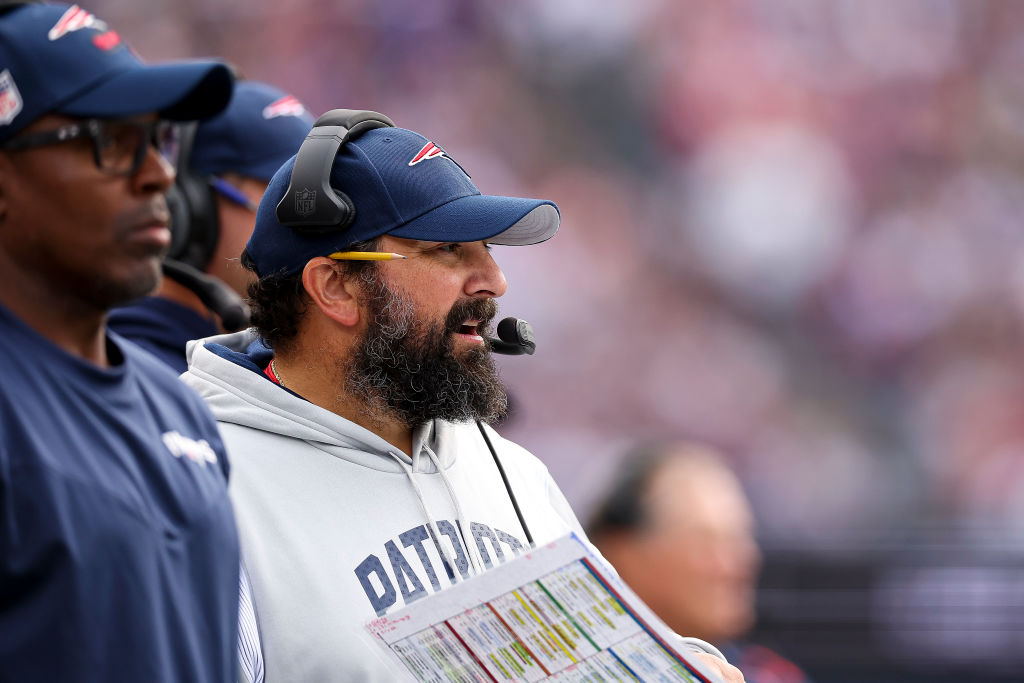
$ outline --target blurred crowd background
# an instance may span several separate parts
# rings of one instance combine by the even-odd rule
[[[684,436],[724,448],[754,501],[765,558],[757,636],[800,663],[818,680],[1020,680],[1024,647],[1024,3],[1007,0],[268,0],[93,0],[85,5],[112,24],[146,59],[220,55],[246,75],[291,90],[315,115],[335,107],[375,109],[428,136],[462,163],[485,192],[551,198],[562,208],[563,228],[553,241],[532,249],[495,248],[511,286],[501,312],[531,321],[538,340],[537,355],[501,360],[516,409],[501,431],[541,457],[584,519],[622,452],[637,441]]]

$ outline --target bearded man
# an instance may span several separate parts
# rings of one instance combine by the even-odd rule
[[[482,195],[459,164],[434,143],[412,131],[387,126],[340,138],[322,164],[331,188],[351,206],[347,222],[301,227],[283,217],[293,206],[308,214],[323,185],[297,180],[305,153],[323,123],[318,122],[297,156],[278,170],[264,195],[241,262],[258,276],[249,293],[254,329],[189,344],[186,382],[209,400],[234,466],[231,489],[258,621],[268,681],[390,681],[399,676],[364,627],[365,622],[444,589],[524,552],[531,542],[544,543],[582,528],[541,461],[483,424],[504,414],[506,401],[486,340],[507,280],[491,255],[490,244],[530,245],[550,238],[559,227],[559,212],[551,201]],[[502,466],[492,460],[488,440]]]

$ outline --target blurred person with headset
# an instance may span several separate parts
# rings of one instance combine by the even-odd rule
[[[721,454],[708,446],[689,442],[665,442],[639,447],[628,453],[611,479],[613,483],[597,505],[587,527],[589,537],[628,585],[676,632],[695,636],[718,646],[752,683],[806,683],[807,679],[799,667],[765,647],[741,641],[755,620],[756,583],[761,557],[754,533],[754,520],[750,504],[739,481]]]
[[[171,241],[166,195],[173,183],[173,122],[206,118],[220,112],[229,100],[234,76],[225,64],[211,60],[144,64],[109,25],[78,5],[0,2],[0,303],[0,352],[6,360],[0,397],[0,679],[7,681],[180,681],[222,683],[235,677],[239,570],[238,538],[227,488],[228,464],[216,424],[205,403],[149,354],[107,328],[108,310],[151,292],[160,282],[162,258]]]
[[[109,327],[143,347],[179,373],[186,371],[185,350],[187,341],[211,336],[223,331],[236,331],[248,326],[249,312],[241,297],[251,278],[238,259],[250,234],[259,200],[277,169],[296,153],[313,124],[313,118],[296,97],[264,82],[237,80],[227,107],[215,117],[182,125],[178,148],[176,182],[168,197],[173,239],[163,266],[165,278],[159,290],[152,295],[111,311]],[[247,574],[243,569],[239,589],[239,677],[245,683],[259,683],[264,678],[264,665],[258,645],[257,627]]]
[[[298,151],[314,120],[298,98],[264,82],[239,80],[227,108],[213,119],[183,125],[177,157],[177,179],[168,199],[171,215],[172,242],[163,267],[166,277],[157,293],[114,311],[110,317],[110,327],[150,351],[180,373],[186,371],[185,344],[190,340],[240,330],[248,326],[248,309],[242,299],[252,276],[239,264],[239,257],[252,230],[256,208],[267,184],[279,167]]]
[[[253,329],[189,343],[186,382],[211,403],[234,461],[232,489],[268,676],[294,682],[335,680],[392,681],[397,674],[363,624],[476,575],[531,548],[582,528],[541,461],[485,424],[504,413],[507,401],[491,353],[533,353],[533,337],[523,320],[503,319],[493,340],[489,325],[508,286],[489,245],[531,245],[554,236],[561,219],[551,201],[482,195],[453,156],[432,141],[373,111],[332,110],[319,118],[295,157],[277,172],[264,195],[241,261],[257,278],[248,290]],[[693,641],[690,648],[727,681],[742,681],[741,673]]]

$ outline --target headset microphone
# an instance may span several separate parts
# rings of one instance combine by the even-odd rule
[[[489,338],[486,340],[492,352],[509,355],[533,354],[536,346],[531,326],[525,321],[511,316],[500,321],[497,327],[498,339]],[[481,420],[476,420],[477,426],[487,447],[491,454],[507,491],[513,508],[524,532],[529,547],[534,547],[534,539],[526,522],[501,461],[489,436]]]
[[[499,339],[490,338],[486,339],[491,351],[495,353],[510,355],[533,354],[536,346],[531,326],[525,321],[511,316],[500,321],[497,327],[497,334]],[[476,420],[476,424],[487,447],[490,452],[499,472],[511,503],[526,537],[528,546],[532,548],[535,544],[534,539],[523,515],[505,470],[494,446],[481,420]]]
[[[524,320],[511,317],[501,320],[497,327],[498,339],[488,338],[487,342],[492,352],[507,355],[520,355],[525,354],[530,355],[534,353],[536,346],[531,326]]]

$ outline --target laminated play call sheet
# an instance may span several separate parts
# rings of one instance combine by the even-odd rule
[[[577,682],[621,681],[713,683],[719,679],[689,653],[676,635],[576,536],[570,535],[370,623],[366,627],[382,641],[399,668],[408,672],[415,681],[460,682],[542,681]]]

